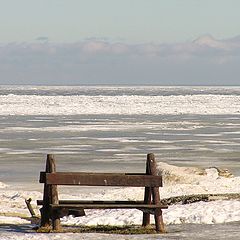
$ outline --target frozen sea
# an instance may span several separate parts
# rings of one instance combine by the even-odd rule
[[[209,167],[216,166],[230,169],[236,175],[240,175],[240,88],[234,87],[163,87],[155,86],[151,87],[71,86],[52,87],[48,86],[0,86],[0,159],[1,163],[0,178],[2,182],[19,184],[23,186],[27,184],[38,186],[37,182],[39,170],[43,169],[47,153],[55,153],[57,160],[57,165],[59,169],[86,171],[144,171],[146,154],[151,151],[156,154],[157,160],[181,166],[193,166]]]
[[[10,199],[16,195],[16,191],[41,191],[42,187],[38,182],[39,172],[44,169],[46,153],[56,153],[57,169],[61,171],[68,171],[145,172],[146,154],[150,152],[155,153],[157,161],[177,166],[206,168],[213,167],[228,168],[238,179],[240,171],[240,87],[179,87],[141,86],[0,86],[0,181],[8,185]],[[180,226],[176,227],[180,233],[175,232],[169,235],[169,239],[187,239],[185,230],[189,229],[189,236],[202,231],[205,221],[200,221],[198,227],[189,227],[185,224],[181,233]],[[225,215],[223,222],[215,220],[220,223],[233,222],[221,226],[231,230],[236,238],[239,218]],[[216,233],[222,232],[220,225],[216,224],[216,227],[205,227]],[[233,202],[236,211],[240,208],[237,202]],[[188,190],[181,191],[182,184],[179,188],[179,195]],[[231,191],[239,192],[239,188],[231,188]],[[194,219],[187,224],[198,223]],[[203,235],[199,234],[199,239],[205,239]],[[175,212],[179,212],[181,208],[176,207]],[[169,218],[169,223],[174,223],[173,219]],[[224,209],[228,204],[222,202]],[[1,199],[8,195],[4,192]],[[195,194],[199,186],[195,185]],[[185,219],[192,219],[188,215]],[[19,199],[23,198],[20,192]],[[96,190],[92,189],[91,195]],[[218,208],[215,212],[221,212]]]

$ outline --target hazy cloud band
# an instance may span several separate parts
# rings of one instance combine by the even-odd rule
[[[240,54],[240,37],[236,37],[231,39],[217,40],[210,36],[206,35],[199,38],[192,42],[179,43],[173,44],[156,44],[152,43],[144,44],[129,44],[104,40],[91,39],[74,43],[51,43],[44,37],[44,41],[31,43],[12,43],[0,45],[0,84],[47,84],[51,85],[60,84],[146,84],[173,85],[240,85],[238,77],[240,74],[239,66]]]

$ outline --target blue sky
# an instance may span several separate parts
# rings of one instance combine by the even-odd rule
[[[104,84],[198,85],[240,85],[240,64],[240,0],[234,0],[78,0],[0,0],[0,84],[36,84],[59,85]]]
[[[112,40],[119,40],[129,42],[175,42],[188,40],[192,40],[200,35],[208,33],[218,38],[227,38],[240,34],[240,13],[239,15],[240,4],[240,0],[131,0],[25,0],[18,1],[14,0],[0,0],[0,42],[25,41],[32,41],[38,37],[48,37],[50,41],[61,42],[73,42],[81,39],[94,37],[101,38],[108,38]]]

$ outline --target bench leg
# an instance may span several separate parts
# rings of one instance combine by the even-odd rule
[[[156,209],[154,215],[155,222],[156,232],[160,233],[164,233],[166,232],[165,230],[162,214],[162,210],[160,209]]]
[[[151,204],[151,188],[149,187],[145,187],[145,191],[144,202],[146,204]],[[143,214],[143,218],[142,225],[143,227],[147,227],[150,223],[150,213],[144,212]]]
[[[40,210],[41,216],[41,220],[40,227],[46,227],[46,228],[50,227],[50,217],[48,211],[49,213],[48,209],[45,209],[47,208],[43,206]]]
[[[159,232],[164,233],[165,231],[162,214],[162,212],[161,208],[156,208],[155,211],[154,215],[155,221],[156,231]],[[158,175],[157,168],[157,166],[154,154],[151,153],[147,155],[147,165],[149,169],[149,173],[154,176]],[[151,190],[153,204],[160,204],[160,200],[159,187],[152,187]]]
[[[43,205],[41,209],[40,208],[41,216],[41,227],[49,227],[50,225],[50,218],[52,218],[52,216],[50,206],[51,203],[58,203],[57,188],[57,186],[49,185],[45,183],[44,186],[43,201]],[[46,168],[45,172],[47,173],[51,173],[56,172],[56,168],[54,156],[52,154],[48,154],[47,157],[46,164]]]
[[[52,227],[54,231],[58,231],[61,230],[60,217],[59,211],[56,209],[52,211]]]
[[[59,204],[58,193],[57,185],[50,185],[49,188],[49,203],[55,204]],[[53,230],[58,231],[60,230],[60,215],[58,210],[52,210],[51,214],[52,224]],[[49,172],[51,173],[55,173],[56,171],[56,167],[54,155],[49,154],[47,157],[47,159],[49,167]]]
[[[144,196],[144,203],[147,204],[151,204],[151,199],[152,195],[151,188],[149,187],[145,187]],[[143,215],[142,225],[143,227],[147,227],[150,223],[150,213],[148,213],[144,212]],[[151,171],[150,166],[151,168],[150,161],[150,155],[147,156],[146,169],[146,175],[151,175]]]

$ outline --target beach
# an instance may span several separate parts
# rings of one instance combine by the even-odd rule
[[[23,200],[31,198],[34,209],[38,215],[40,213],[35,201],[42,198],[43,185],[38,183],[39,173],[45,168],[46,153],[55,153],[58,171],[135,172],[145,172],[146,153],[154,152],[158,165],[159,173],[164,173],[165,179],[164,186],[160,190],[161,199],[178,196],[197,194],[240,194],[240,166],[239,162],[240,152],[239,148],[240,140],[240,88],[234,87],[164,87],[156,86],[142,87],[92,86],[85,87],[13,86],[0,86],[0,159],[1,163],[0,178],[0,202],[1,206],[0,221],[0,239],[114,239],[115,235],[95,234],[75,234],[71,233],[59,234],[44,234],[36,233],[30,229],[34,226],[26,217],[30,215]],[[240,199],[218,199],[214,201],[185,204],[178,203],[171,205],[168,209],[163,211],[164,221],[169,232],[165,235],[149,235],[147,239],[207,239],[238,239],[240,215]],[[89,210],[86,217],[65,217],[61,219],[62,223],[68,226],[107,224],[122,225],[141,224],[142,212],[137,210],[107,210],[101,211]],[[102,200],[127,199],[138,200],[143,198],[143,190],[134,188],[123,189],[119,188],[107,189],[86,188],[82,189],[63,188],[59,196],[63,199],[93,199]],[[117,239],[146,239],[146,235],[126,236],[118,235]],[[228,169],[232,176],[220,176],[217,169]],[[191,172],[192,167],[204,172],[203,176],[197,171]]]
[[[168,233],[161,235],[156,234],[150,235],[135,235],[131,236],[123,235],[116,235],[120,239],[190,239],[196,234],[195,239],[237,239],[239,231],[238,229],[240,218],[240,203],[239,198],[226,200],[225,198],[207,202],[203,201],[186,204],[179,203],[170,205],[168,209],[163,210],[163,217]],[[66,239],[112,239],[117,237],[111,234],[89,233],[91,234],[75,233],[49,234],[37,233],[31,229],[36,225],[31,223],[31,221],[25,218],[30,215],[25,204],[25,199],[32,198],[32,205],[36,213],[39,214],[36,204],[36,200],[42,198],[42,193],[38,191],[33,191],[13,190],[9,187],[1,183],[0,196],[1,201],[0,224],[1,228],[0,235],[1,239],[57,239],[61,238]],[[160,188],[161,199],[165,199],[171,197],[198,194],[225,194],[240,193],[240,177],[221,177],[215,169],[206,169],[206,175],[201,175],[192,172],[192,168],[174,167],[171,176],[176,175],[171,182],[169,175],[163,188]],[[112,210],[86,210],[86,217],[76,217],[70,216],[64,217],[60,220],[64,226],[72,226],[76,227],[98,225],[114,225],[118,226],[141,225],[142,217],[141,211],[137,210]],[[85,199],[106,200],[120,199],[141,200],[143,197],[143,189],[135,188],[126,188],[103,189],[93,191],[85,189],[84,194],[81,190],[77,191],[72,188],[66,190],[64,188],[60,190],[60,199]],[[170,168],[165,166],[161,171],[165,169],[169,172]],[[160,170],[161,163],[157,166]],[[176,176],[179,176],[176,183]],[[152,217],[151,222],[154,223]]]

